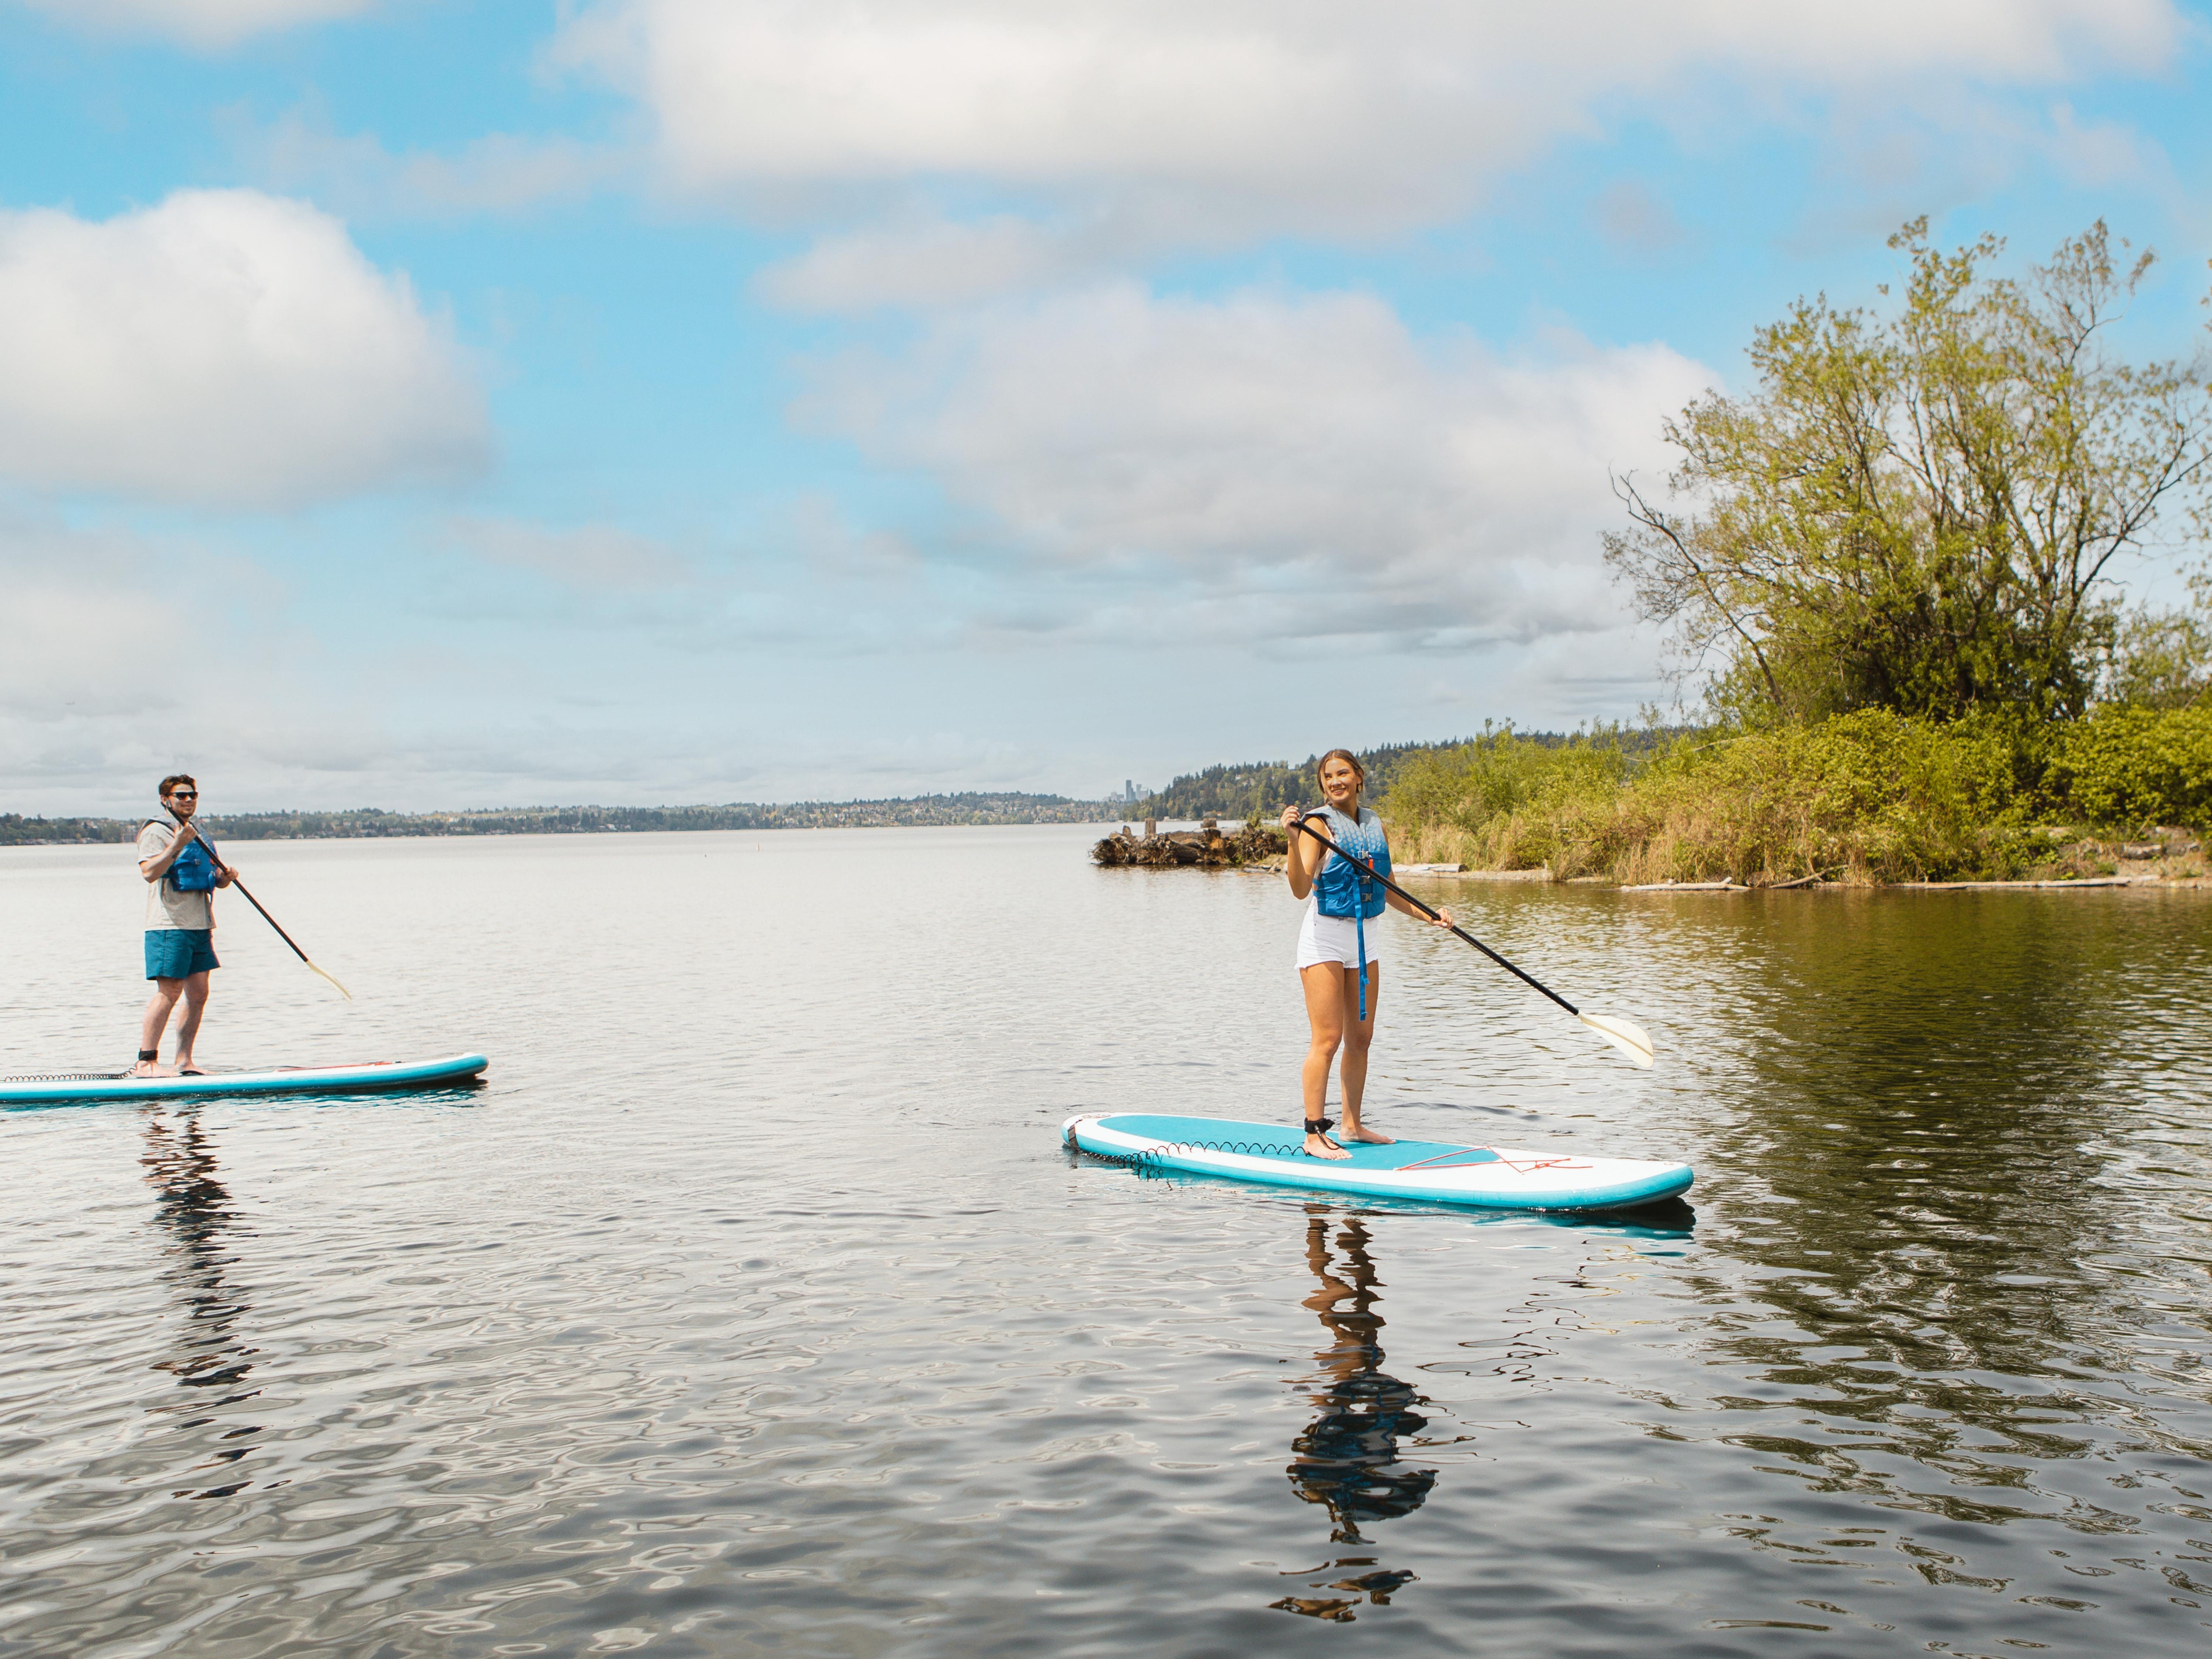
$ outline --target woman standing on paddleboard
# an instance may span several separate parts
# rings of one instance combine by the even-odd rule
[[[1321,758],[1316,774],[1326,804],[1315,816],[1316,827],[1354,860],[1349,863],[1299,828],[1305,809],[1285,807],[1281,821],[1291,842],[1285,871],[1292,894],[1308,902],[1295,956],[1312,1035],[1302,1072],[1306,1154],[1337,1160],[1351,1156],[1328,1133],[1331,1122],[1323,1115],[1328,1073],[1340,1051],[1344,1139],[1387,1145],[1392,1139],[1364,1127],[1360,1117],[1368,1057],[1379,999],[1379,935],[1366,927],[1388,907],[1425,921],[1431,921],[1371,878],[1391,871],[1387,835],[1376,814],[1359,804],[1364,770],[1350,751],[1336,748]],[[1431,924],[1449,929],[1453,918],[1443,909]]]

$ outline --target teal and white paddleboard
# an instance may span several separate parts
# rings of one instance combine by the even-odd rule
[[[1346,1142],[1348,1160],[1319,1160],[1303,1153],[1303,1132],[1295,1126],[1220,1119],[1123,1113],[1070,1117],[1062,1126],[1064,1139],[1082,1151],[1122,1162],[1273,1185],[1485,1207],[1557,1212],[1620,1209],[1674,1197],[1690,1188],[1694,1171],[1685,1164],[1596,1157],[1557,1149],[1543,1152],[1405,1140],[1382,1146]]]
[[[343,1094],[447,1086],[473,1079],[489,1066],[486,1055],[470,1054],[420,1061],[384,1061],[319,1066],[290,1066],[248,1071],[213,1071],[197,1076],[147,1078],[125,1073],[81,1073],[0,1079],[0,1107],[126,1099],[292,1093]]]

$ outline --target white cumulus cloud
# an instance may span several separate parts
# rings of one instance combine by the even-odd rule
[[[1613,628],[1623,611],[1601,569],[1595,534],[1619,519],[1607,471],[1664,465],[1658,422],[1716,377],[1660,344],[1607,349],[1565,336],[1510,357],[1463,335],[1422,339],[1379,299],[1346,292],[1300,297],[1253,291],[1218,301],[1164,298],[1122,283],[939,319],[908,356],[853,355],[825,365],[797,414],[808,425],[854,438],[875,459],[927,471],[975,520],[977,536],[1031,565],[1031,592],[1060,596],[1053,616],[1025,615],[1010,626],[1251,639],[1363,635],[1465,646]]]
[[[289,507],[381,486],[462,475],[482,465],[489,446],[483,398],[445,329],[421,309],[405,277],[381,273],[355,247],[341,222],[307,205],[247,191],[179,191],[156,206],[95,223],[53,210],[0,215],[0,472],[35,488],[99,492],[203,506]]]
[[[202,48],[227,47],[252,35],[356,15],[370,9],[379,0],[26,0],[28,4],[73,26],[98,31],[161,35]]]
[[[1755,102],[1838,91],[1945,105],[1964,87],[2053,85],[2100,67],[2154,70],[2179,52],[2188,28],[2172,0],[1396,0],[1361,7],[1329,0],[598,0],[572,13],[554,46],[554,61],[594,73],[641,100],[657,123],[661,161],[681,186],[785,204],[848,198],[862,215],[884,193],[981,184],[1029,201],[1108,214],[1140,244],[1278,233],[1359,234],[1395,230],[1464,211],[1490,180],[1565,135],[1590,132],[1618,114],[1741,87]],[[780,278],[809,301],[854,287],[857,245]],[[968,262],[1025,269],[1038,260],[997,231],[963,252]],[[945,286],[945,237],[922,228],[921,287]]]

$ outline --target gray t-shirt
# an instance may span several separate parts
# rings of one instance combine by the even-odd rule
[[[212,893],[179,891],[165,875],[147,884],[149,891],[145,928],[149,931],[175,930],[210,930],[213,928]],[[172,818],[151,821],[141,831],[137,840],[137,856],[142,865],[165,854],[180,827]]]

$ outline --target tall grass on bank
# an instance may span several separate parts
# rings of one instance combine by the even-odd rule
[[[2032,825],[2050,817],[2134,830],[2149,823],[2200,824],[2212,817],[2212,707],[2161,712],[2114,706],[2069,726],[2027,732],[1993,720],[1937,723],[1870,709],[1770,730],[1696,733],[1633,758],[1609,732],[1548,748],[1504,732],[1409,761],[1382,805],[1403,860],[1455,860],[1486,869],[1547,868],[1556,880],[1589,874],[1626,883],[1710,879],[1776,883],[1810,875],[1848,882],[2014,878],[2051,857],[2051,841]]]

